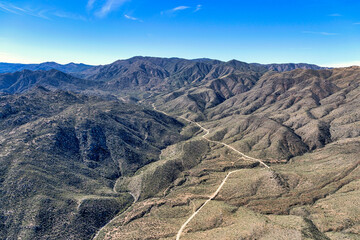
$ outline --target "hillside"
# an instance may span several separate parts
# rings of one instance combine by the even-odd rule
[[[158,108],[170,114],[178,115],[198,121],[210,131],[209,138],[215,141],[226,143],[250,156],[262,159],[272,165],[270,171],[216,144],[210,144],[210,148],[203,147],[193,150],[184,148],[188,144],[195,147],[195,143],[204,132],[198,131],[198,138],[172,146],[162,153],[162,164],[144,168],[144,176],[149,169],[161,169],[163,165],[184,162],[186,152],[201,153],[197,164],[178,177],[165,191],[153,190],[156,195],[143,200],[133,205],[129,212],[120,215],[116,218],[98,234],[96,239],[135,239],[140,238],[163,239],[174,239],[180,227],[196,208],[197,210],[219,185],[229,169],[241,169],[230,178],[217,197],[186,227],[181,239],[275,239],[320,239],[358,239],[360,222],[358,210],[353,202],[359,202],[359,189],[355,187],[360,176],[358,150],[360,133],[359,116],[359,67],[339,69],[317,70],[298,69],[288,72],[274,72],[260,73],[258,78],[247,77],[245,81],[235,81],[231,75],[211,81],[202,80],[199,84],[187,86],[170,93],[155,93],[145,101],[154,101]],[[132,181],[142,181],[141,178],[118,183],[134,191],[140,196],[152,185],[140,189],[132,187]],[[232,92],[230,86],[238,85],[241,91]],[[336,201],[347,201],[344,206]],[[231,94],[224,95],[225,90]],[[191,124],[187,127],[197,127]]]
[[[358,101],[360,69],[356,68],[320,70],[296,70],[282,73],[268,72],[257,78],[246,76],[241,79],[244,81],[237,81],[231,76],[212,81],[207,84],[178,91],[157,98],[157,105],[162,105],[166,111],[189,117],[196,120],[210,120],[214,129],[214,138],[234,142],[242,150],[246,152],[252,152],[256,157],[285,160],[311,150],[315,149],[342,138],[359,137],[358,127],[353,128],[349,126],[357,126],[359,101]],[[235,91],[231,89],[241,89],[241,91]]]
[[[87,239],[116,214],[133,202],[133,197],[127,192],[119,192],[112,190],[117,178],[133,174],[137,169],[157,160],[161,149],[184,138],[179,133],[183,125],[171,118],[148,109],[118,101],[105,101],[99,98],[83,96],[61,91],[52,92],[43,88],[37,88],[22,95],[5,95],[0,98],[0,166],[0,197],[1,239]]]
[[[100,84],[90,81],[77,78],[70,75],[54,69],[47,71],[35,71],[25,70],[18,72],[12,73],[8,73],[0,74],[0,92],[13,93],[21,93],[33,88],[33,87],[40,86],[46,87],[50,89],[56,89],[69,90],[77,92],[86,90]]]

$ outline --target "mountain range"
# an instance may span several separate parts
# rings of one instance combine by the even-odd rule
[[[96,86],[97,90],[116,92],[118,88],[128,90],[135,89],[139,87],[145,90],[168,89],[177,89],[196,82],[205,81],[227,77],[240,75],[246,73],[262,74],[269,70],[282,72],[297,69],[323,69],[315,65],[305,64],[271,64],[267,65],[255,64],[249,64],[234,60],[228,62],[224,62],[208,59],[190,60],[175,58],[169,58],[135,57],[127,60],[120,60],[108,65],[100,66],[93,66],[71,63],[66,65],[62,65],[51,62],[39,64],[18,64],[0,63],[0,72],[7,72],[0,75],[0,90],[5,92],[16,93],[23,92],[35,85],[42,85],[53,88],[67,89],[77,91]]]
[[[46,62],[38,64],[28,64],[12,63],[8,63],[0,62],[0,73],[10,73],[18,71],[26,70],[30,70],[34,71],[39,70],[48,70],[55,69],[67,73],[77,73],[82,72],[94,67],[100,67],[98,66],[87,65],[82,63],[78,64],[73,62],[66,64],[59,64],[55,62]],[[276,64],[263,64],[265,65],[255,63],[252,65],[258,65],[263,66],[270,70],[278,71],[280,72],[293,70],[298,68],[305,69],[313,69],[315,70],[320,69],[324,69],[324,67],[320,67],[316,65],[310,64],[301,63],[295,64],[296,63]],[[173,60],[180,60],[206,63],[207,62],[214,62],[218,60],[204,58],[198,59],[188,60],[176,58],[171,59]],[[135,57],[128,60],[143,59],[150,59],[154,62],[155,58],[149,57]],[[165,61],[171,60],[169,58]],[[126,59],[122,61],[127,61]],[[161,58],[157,58],[158,60]]]
[[[34,66],[32,70],[8,65],[7,72],[0,75],[0,239],[174,239],[178,234],[185,239],[360,239],[360,212],[357,204],[360,200],[360,154],[360,67],[339,68],[331,69],[309,64],[250,64],[235,60],[225,62],[206,58],[190,60],[175,58],[135,57],[101,66],[68,66],[66,70],[57,68],[65,65],[47,64],[51,69]],[[194,212],[199,212],[195,218],[190,217]]]

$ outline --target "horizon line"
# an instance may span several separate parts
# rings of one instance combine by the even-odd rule
[[[233,61],[233,60],[246,63],[249,64],[259,64],[263,65],[280,64],[303,64],[316,65],[320,67],[331,68],[340,68],[356,66],[360,66],[360,60],[358,61],[354,61],[335,63],[323,64],[319,63],[305,62],[291,62],[293,61],[285,62],[272,62],[268,63],[254,62],[248,62],[236,59],[235,58],[227,60],[221,60],[213,58],[202,57],[196,58],[169,57],[149,56],[145,56],[137,55],[139,56],[135,56],[128,58],[120,58],[109,63],[93,64],[89,64],[85,62],[75,62],[73,61],[69,62],[65,62],[52,60],[41,62],[42,61],[36,62],[37,61],[32,62],[28,62],[26,61],[22,62],[2,61],[0,63],[11,64],[17,64],[32,65],[32,64],[36,65],[46,63],[54,63],[62,65],[73,64],[82,64],[92,66],[97,66],[108,65],[113,63],[117,61],[127,60],[138,57],[147,58],[152,58],[175,59],[180,59],[192,61],[197,60],[205,59],[217,61],[226,62]]]

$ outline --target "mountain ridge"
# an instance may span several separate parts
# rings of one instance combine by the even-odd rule
[[[93,67],[94,66],[84,64],[82,63],[77,64],[72,62],[67,64],[59,64],[55,62],[46,62],[38,64],[26,64],[12,63],[8,63],[0,62],[0,73],[11,73],[24,70],[30,70],[34,71],[39,70],[49,70],[54,69],[67,73],[75,73],[83,71],[89,68]]]
[[[10,93],[19,93],[24,92],[32,88],[32,87],[41,85],[42,86],[54,89],[59,89],[77,91],[84,90],[88,88],[92,87],[96,85],[96,83],[78,78],[66,73],[53,69],[47,71],[43,70],[39,70],[33,71],[25,69],[24,70],[12,73],[6,73],[0,74],[0,91]]]
[[[197,84],[202,84],[201,82],[233,76],[244,73],[250,73],[262,74],[270,69],[264,65],[258,64],[250,64],[234,60],[226,62],[210,59],[201,59],[189,60],[178,58],[167,58],[145,57],[138,56],[129,59],[116,61],[112,64],[97,66],[90,66],[86,65],[85,69],[78,69],[74,72],[65,71],[68,75],[63,74],[60,78],[62,70],[55,70],[56,66],[66,67],[73,64],[62,65],[52,62],[47,62],[37,66],[31,65],[34,70],[22,69],[20,74],[18,72],[0,74],[2,91],[15,92],[21,92],[35,84],[43,84],[47,87],[53,87],[60,86],[61,89],[78,91],[93,86],[105,91],[111,91],[118,88],[125,89],[132,89],[140,87],[144,90],[152,90],[177,89],[188,85]],[[66,88],[58,81],[64,81],[69,85],[73,85]],[[59,71],[56,76],[51,76],[55,71]],[[290,65],[294,68],[305,66]],[[35,74],[41,81],[34,79]]]
[[[210,62],[227,62],[223,61],[208,58],[186,59],[173,57],[169,58],[153,57],[140,56],[136,56],[128,59],[118,60],[114,62],[109,64],[99,65],[90,65],[82,63],[75,63],[71,62],[66,64],[61,64],[54,62],[45,62],[37,64],[8,63],[4,62],[0,62],[0,73],[10,73],[23,70],[25,69],[34,71],[39,70],[48,70],[55,69],[67,73],[71,73],[76,74],[85,71],[90,68],[104,66],[112,64],[121,61],[140,59],[153,59],[176,60],[181,60],[199,62],[204,62],[202,63]],[[289,71],[297,68],[310,69],[325,69],[324,67],[320,67],[314,64],[300,63],[281,63],[279,64],[275,63],[269,64],[249,63],[255,65],[260,65],[266,67],[270,70],[281,71]],[[234,59],[227,61],[228,62],[233,61],[239,61]]]

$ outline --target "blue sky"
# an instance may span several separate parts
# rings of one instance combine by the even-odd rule
[[[225,60],[237,59],[243,61],[265,63],[304,62],[330,66],[360,65],[360,1],[356,0],[250,0],[246,1],[238,0],[105,0],[0,0],[0,62],[37,63],[47,61],[54,61],[62,63],[77,62],[92,64],[107,64],[116,60],[139,56],[179,57],[191,59],[204,57]]]

